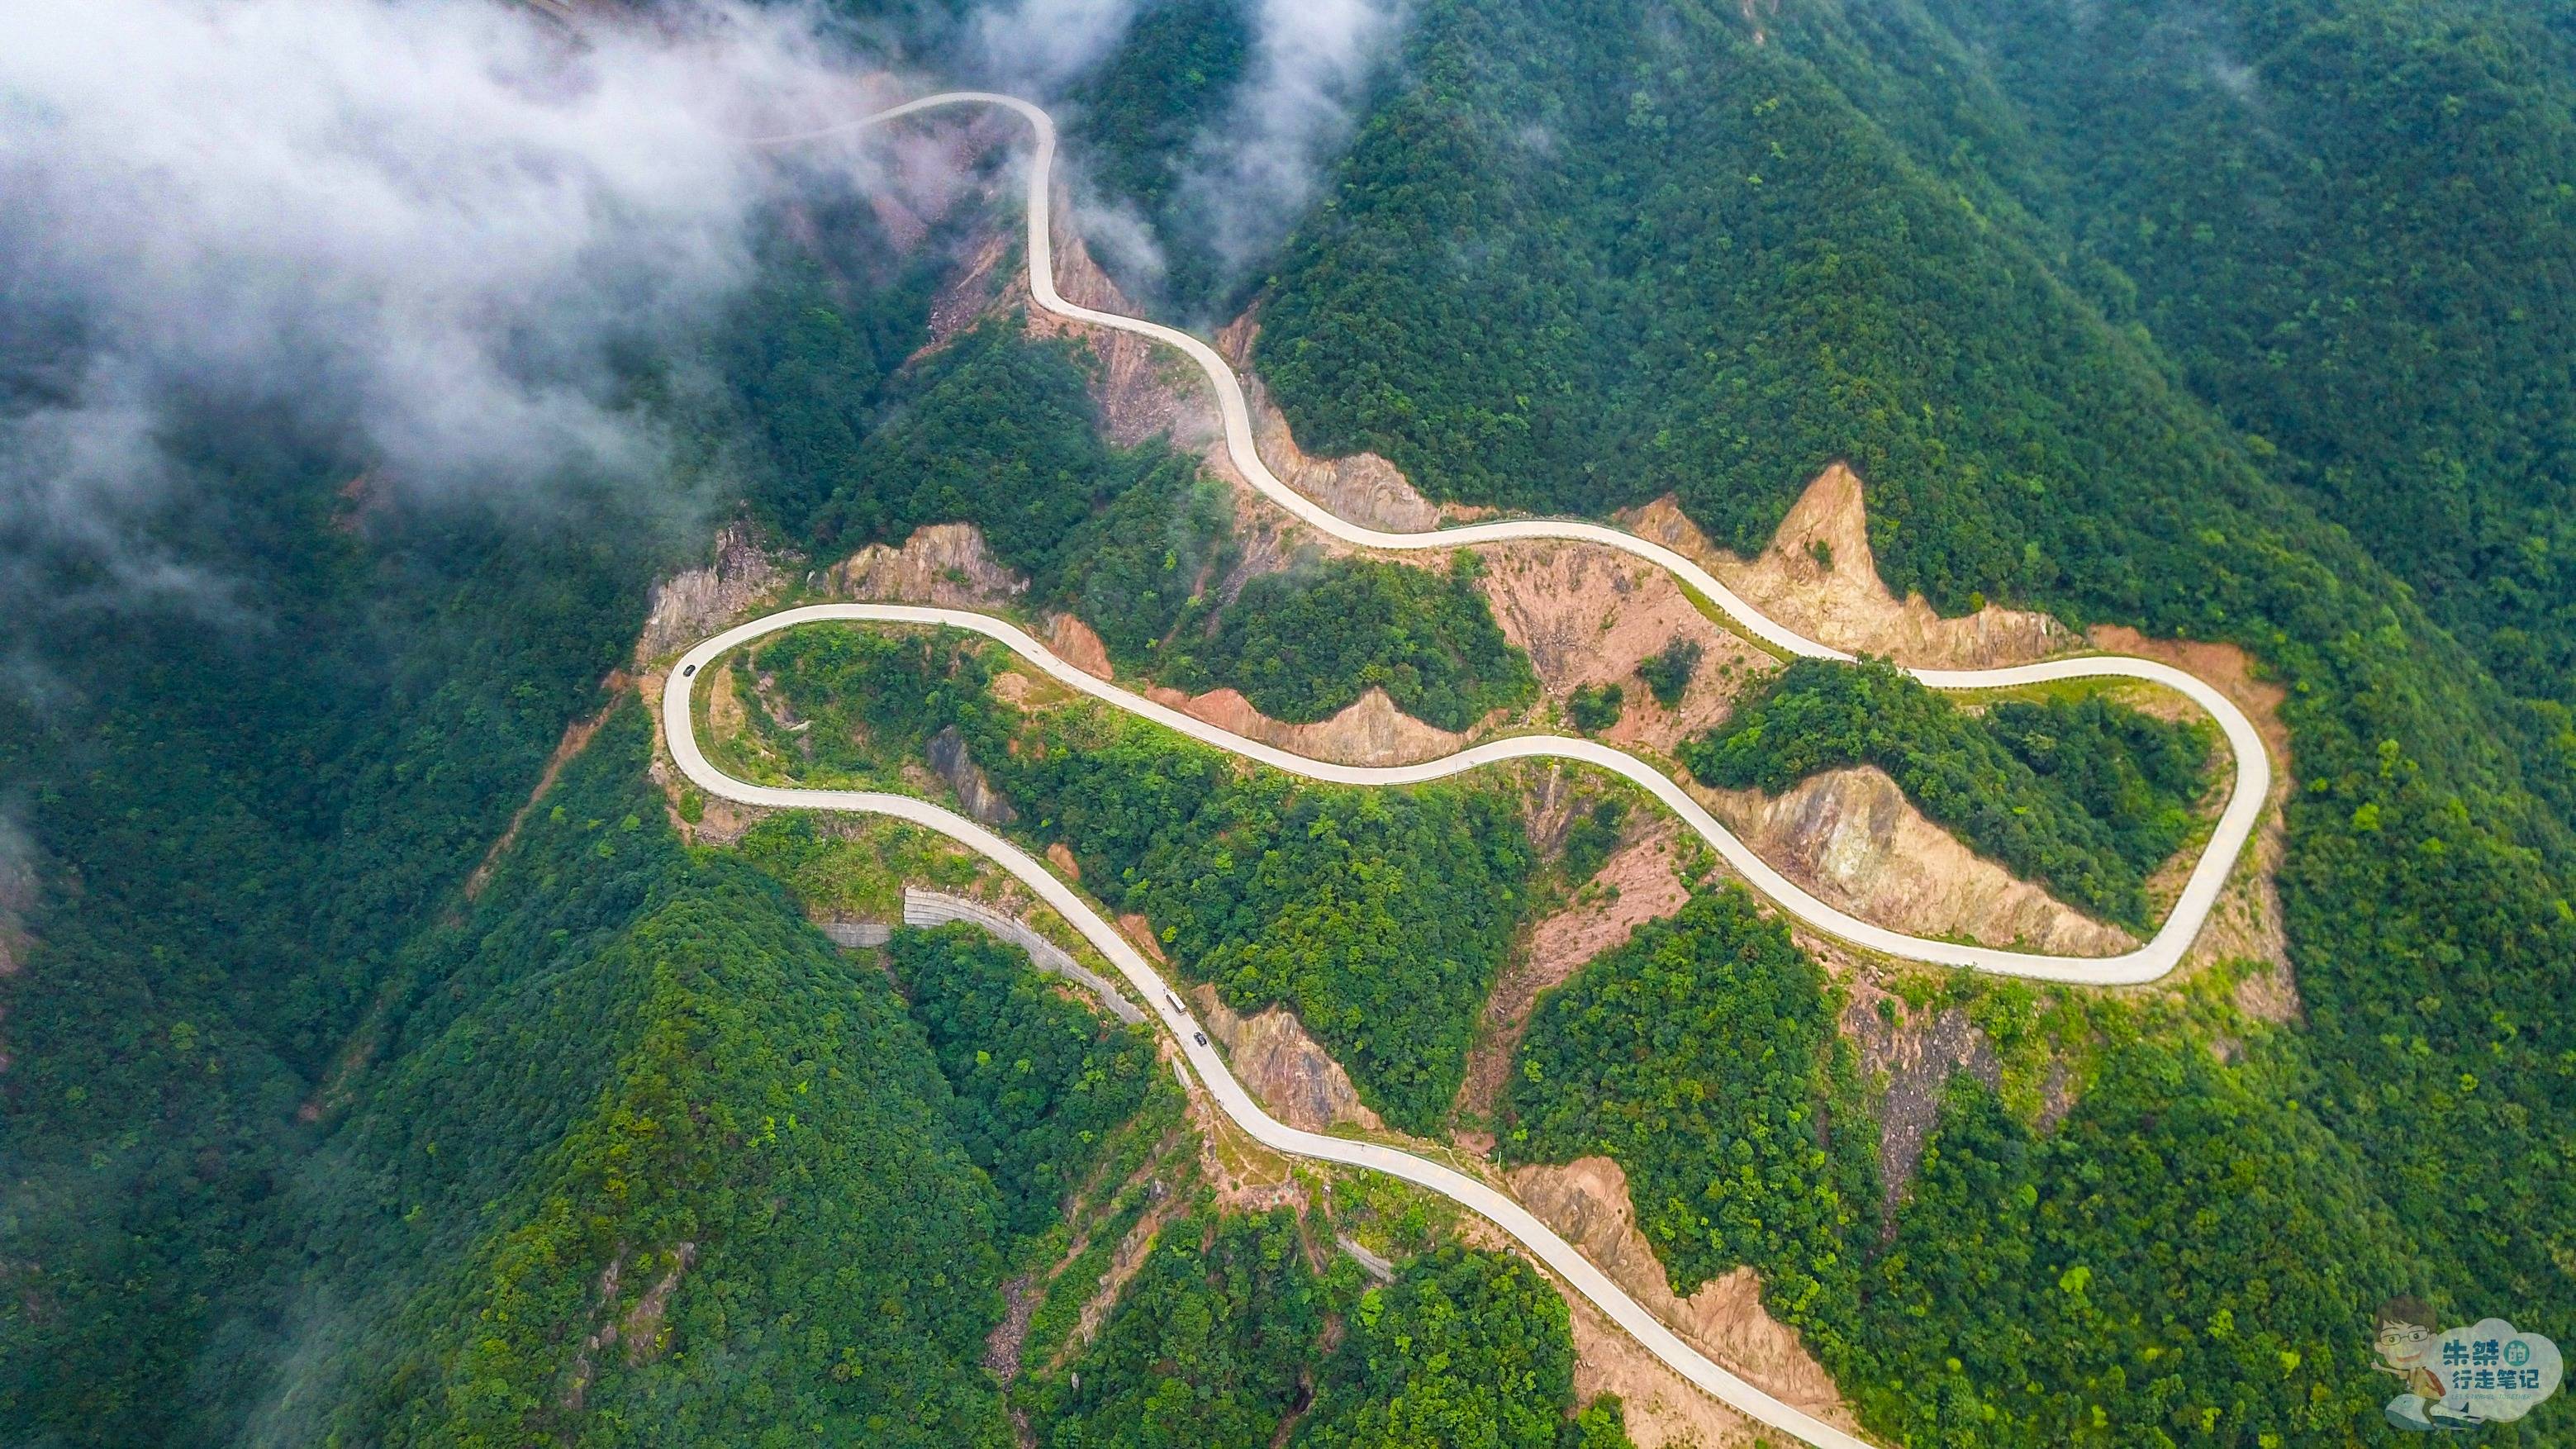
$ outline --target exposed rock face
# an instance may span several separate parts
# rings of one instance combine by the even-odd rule
[[[1075,1328],[1067,1336],[1050,1368],[1057,1367],[1077,1349],[1093,1340],[1128,1284],[1142,1267],[1163,1227],[1175,1215],[1178,1204],[1174,1199],[1160,1198],[1134,1223],[1113,1250],[1110,1266],[1081,1308]]]
[[[996,826],[1011,824],[1018,818],[1016,810],[999,791],[992,786],[981,767],[974,763],[956,726],[950,724],[928,741],[925,752],[933,769],[955,790],[967,815],[984,824]]]
[[[1567,1295],[1570,1335],[1576,1358],[1574,1380],[1577,1401],[1587,1402],[1605,1393],[1619,1397],[1629,1441],[1641,1449],[1778,1449],[1779,1440],[1762,1427],[1695,1386],[1612,1323],[1580,1295]],[[1499,1241],[1490,1247],[1509,1250]]]
[[[1693,793],[1764,859],[1825,901],[1865,920],[1917,935],[1964,935],[1981,943],[2071,955],[2113,955],[2137,944],[2125,930],[2087,917],[1973,852],[1918,811],[1888,774],[1863,765],[1812,776],[1780,796],[1693,787]]]
[[[1382,689],[1373,687],[1339,713],[1319,722],[1291,725],[1257,711],[1238,691],[1225,687],[1192,697],[1162,685],[1148,689],[1149,697],[1207,723],[1312,758],[1348,764],[1386,766],[1438,758],[1463,748],[1471,736],[1437,728],[1400,711]]]
[[[1022,1272],[1004,1284],[1005,1313],[988,1334],[981,1364],[1006,1386],[1017,1380],[1021,1367],[1021,1355],[1040,1297],[1033,1273]]]
[[[1438,527],[1444,519],[1443,510],[1426,499],[1390,461],[1376,454],[1361,453],[1335,459],[1318,459],[1305,454],[1294,439],[1286,418],[1268,398],[1265,386],[1245,368],[1258,332],[1257,321],[1249,312],[1218,334],[1217,349],[1233,363],[1244,387],[1257,451],[1273,472],[1293,488],[1349,521],[1392,532],[1418,532]]]
[[[2277,1023],[2287,1023],[2303,1018],[2303,1007],[2291,971],[2286,962],[2267,962],[2258,970],[2240,979],[2230,997],[2238,1009],[2257,1019]],[[2277,912],[2277,892],[2273,890],[2270,876],[2265,872],[2253,884],[2270,897]],[[2201,941],[2208,942],[2213,930],[2205,927]],[[2196,942],[2194,955],[2200,948]]]
[[[994,558],[977,527],[961,523],[944,523],[919,528],[900,549],[881,544],[868,546],[830,570],[829,580],[835,593],[852,599],[915,602],[948,607],[977,608],[1007,601],[1026,592],[1030,583]]]
[[[1846,650],[1882,655],[1915,667],[1984,667],[2032,661],[2081,642],[2047,615],[1989,606],[1965,618],[1943,619],[1918,595],[1898,601],[1881,581],[1870,544],[1862,481],[1840,462],[1819,474],[1785,518],[1771,543],[1753,561],[1742,560],[1713,546],[1669,496],[1619,516],[1624,525],[1699,562],[1764,613],[1810,637]],[[1812,546],[1825,544],[1829,565],[1817,559]]]
[[[714,562],[710,566],[681,573],[655,587],[647,620],[633,656],[639,666],[697,643],[762,600],[780,580],[780,574],[742,528],[728,527],[717,536]]]
[[[35,906],[37,880],[28,858],[28,846],[13,821],[0,816],[0,979],[17,974],[33,941],[24,928],[24,914]]]
[[[1895,1208],[1918,1166],[1926,1136],[1937,1120],[1946,1085],[1953,1073],[1965,1069],[1992,1088],[1999,1079],[1999,1066],[1990,1041],[1969,1020],[1964,1009],[1954,1007],[1935,1012],[1911,1011],[1863,983],[1853,984],[1853,998],[1840,1021],[1843,1032],[1856,1046],[1862,1078],[1876,1081],[1883,1073],[1887,1088],[1878,1104],[1885,1223],[1892,1224]],[[1881,1014],[1880,1001],[1887,999],[1894,1021]]]
[[[1056,613],[1049,618],[1046,641],[1053,652],[1082,671],[1104,680],[1114,678],[1114,669],[1103,642],[1089,626],[1070,613]]]
[[[990,183],[982,182],[971,164],[975,156],[995,145],[1016,139],[1013,117],[969,116],[965,125],[903,127],[885,131],[871,149],[882,172],[867,189],[868,204],[897,251],[910,253],[926,239],[931,226],[948,215],[958,203],[986,192]],[[851,104],[846,114],[862,114],[868,107],[894,104],[909,87],[901,78],[881,73],[860,82],[869,100]],[[809,230],[814,223],[799,211],[795,219]]]
[[[1235,1074],[1272,1115],[1294,1127],[1319,1132],[1338,1122],[1351,1122],[1370,1129],[1383,1128],[1383,1121],[1360,1101],[1344,1069],[1309,1037],[1293,1013],[1276,1005],[1246,1019],[1225,1005],[1210,986],[1202,985],[1192,991],[1195,1004],[1212,1037],[1226,1047]]]
[[[1067,321],[1027,306],[1024,269],[1004,280],[999,267],[1018,252],[1015,237],[999,232],[980,248],[934,309],[934,334],[943,340],[992,310],[1024,309],[1031,337],[1073,336],[1085,342],[1101,364],[1090,382],[1106,435],[1125,447],[1162,435],[1183,451],[1199,451],[1210,470],[1223,478],[1237,475],[1225,448],[1216,398],[1193,364],[1135,333]],[[1233,363],[1246,392],[1257,450],[1277,476],[1347,519],[1392,531],[1427,531],[1449,518],[1478,515],[1492,510],[1442,508],[1426,500],[1391,462],[1371,453],[1336,459],[1313,459],[1297,447],[1285,418],[1266,396],[1266,390],[1243,367],[1258,326],[1249,313],[1218,334],[1217,349]],[[1080,233],[1061,226],[1054,237],[1057,289],[1077,305],[1132,315],[1140,310],[1096,263]],[[1059,196],[1057,217],[1071,217],[1073,209]]]
[[[1594,876],[1595,894],[1539,922],[1499,979],[1487,1003],[1477,1044],[1471,1053],[1456,1105],[1461,1114],[1490,1114],[1508,1078],[1511,1055],[1521,1039],[1539,994],[1564,982],[1600,953],[1624,944],[1639,924],[1675,913],[1688,901],[1688,892],[1674,870],[1674,854],[1680,827],[1660,812],[1637,838],[1617,850]],[[1490,1151],[1490,1138],[1467,1144],[1462,1134],[1462,1144]]]
[[[698,1245],[693,1241],[683,1241],[661,1256],[667,1265],[664,1274],[646,1292],[621,1323],[620,1331],[629,1365],[639,1365],[659,1356],[668,1343],[662,1331],[669,1301],[685,1272],[694,1264]]]
[[[1151,960],[1159,964],[1165,963],[1167,959],[1149,919],[1141,913],[1130,912],[1118,915],[1117,924],[1122,932]]]
[[[1099,361],[1090,389],[1101,410],[1103,432],[1121,446],[1133,446],[1155,436],[1165,436],[1181,451],[1201,450],[1222,437],[1222,425],[1211,392],[1192,364],[1166,347],[1130,332],[1070,322],[1029,308],[1029,331],[1032,336],[1070,335],[1084,341]],[[1096,264],[1079,232],[1061,228],[1055,238],[1057,289],[1068,301],[1097,310],[1137,316],[1141,311]],[[1066,219],[1074,214],[1068,201],[1059,194],[1056,216]],[[1024,275],[1014,280],[1013,296],[1025,298]]]
[[[1603,736],[1616,744],[1642,744],[1668,752],[1681,740],[1725,719],[1734,692],[1751,671],[1769,668],[1771,658],[1702,614],[1667,573],[1639,560],[1595,546],[1545,541],[1508,544],[1479,550],[1488,567],[1479,585],[1508,641],[1527,651],[1547,693],[1560,701],[1582,686],[1623,683],[1625,708],[1620,722]],[[1703,651],[1699,667],[1678,706],[1668,710],[1657,703],[1635,671],[1639,663],[1677,641],[1697,643]]]
[[[1563,1165],[1515,1168],[1506,1179],[1514,1196],[1569,1241],[1658,1318],[1699,1349],[1761,1389],[1805,1411],[1847,1428],[1855,1424],[1830,1376],[1805,1349],[1795,1332],[1770,1317],[1760,1302],[1758,1277],[1751,1268],[1739,1268],[1700,1287],[1687,1299],[1674,1295],[1663,1267],[1637,1226],[1623,1169],[1609,1157],[1586,1157]]]
[[[1007,271],[1004,266],[1018,256],[1019,242],[1016,229],[998,228],[982,238],[933,299],[927,325],[932,342],[913,357],[933,351],[995,311],[1003,310],[1010,300],[1025,296],[1024,290],[1005,291],[1006,283],[1015,284],[1025,278],[1025,270]]]

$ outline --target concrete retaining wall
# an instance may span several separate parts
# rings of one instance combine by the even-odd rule
[[[1022,922],[971,900],[907,887],[904,897],[904,925],[924,928],[964,921],[1026,951],[1037,968],[1071,979],[1093,992],[1111,1013],[1130,1025],[1141,1025],[1145,1020],[1143,1012],[1119,993],[1111,983],[1078,963],[1070,954]]]

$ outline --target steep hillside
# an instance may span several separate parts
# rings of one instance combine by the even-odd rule
[[[1280,254],[1247,260],[1204,205],[1219,141],[1298,16],[1241,0],[1149,0],[1055,100],[1093,239],[1156,312],[1227,330],[1306,451],[1384,455],[1350,478],[1433,518],[1481,508],[1602,516],[1752,555],[1816,478],[1872,511],[1751,568],[1874,569],[1905,609],[2008,622],[2010,648],[2146,634],[2239,651],[2283,701],[2280,909],[2290,974],[2229,960],[2133,993],[1916,972],[1799,935],[1599,780],[1502,769],[1402,791],[1298,783],[1054,692],[950,633],[783,632],[707,672],[714,754],[752,773],[953,797],[1046,858],[1250,1027],[1402,1133],[1468,1129],[1524,1182],[1590,1163],[1674,1300],[1759,1279],[1765,1334],[1880,1439],[1921,1445],[2346,1444],[2380,1432],[2366,1314],[2392,1294],[2576,1333],[2576,675],[2576,20],[2556,1],[1417,0],[1366,87],[1315,83],[1366,119]],[[1160,1044],[967,927],[841,950],[814,923],[891,916],[905,884],[978,889],[977,867],[888,828],[719,807],[655,776],[651,719],[623,670],[697,638],[755,593],[802,598],[902,575],[1051,626],[1102,673],[1213,697],[1289,733],[1338,718],[1438,741],[1532,702],[1620,739],[1613,682],[1706,783],[1779,791],[1858,764],[1979,849],[2125,927],[2149,924],[2208,762],[2196,732],[2068,696],[1963,709],[1879,665],[1802,664],[1720,691],[1673,622],[1573,668],[1594,624],[1524,605],[1561,575],[1506,550],[1415,565],[1277,547],[1187,452],[1102,417],[1084,349],[993,302],[1017,255],[1006,154],[959,126],[928,142],[957,172],[924,212],[848,199],[762,209],[742,239],[748,286],[684,332],[624,331],[584,384],[641,451],[482,493],[394,475],[351,396],[241,403],[220,374],[162,385],[132,469],[76,527],[0,522],[0,1290],[0,1441],[38,1445],[297,1443],[1482,1444],[1617,1449],[1620,1405],[1581,1399],[1574,1344],[1606,1330],[1436,1198],[1263,1155],[1176,1080]],[[827,41],[1019,77],[1027,12],[840,4]],[[47,415],[114,347],[12,280],[0,286],[0,423]],[[715,572],[647,623],[649,591],[720,529],[740,589]],[[1529,937],[1572,900],[1582,946]],[[2491,1440],[2565,1443],[2564,1412]],[[1655,838],[1652,871],[1592,873]],[[10,499],[52,506],[11,459]]]
[[[1784,2],[1743,7],[1426,6],[1400,88],[1370,122],[1262,299],[1258,362],[1307,447],[1382,451],[1436,498],[1598,513],[1668,493],[1721,543],[1759,545],[1805,479],[1844,459],[1868,482],[1881,572],[1955,614],[1993,599],[2243,646],[2289,691],[2292,791],[2282,894],[2307,1025],[2263,1039],[2262,1068],[2227,1088],[2375,1170],[2347,1186],[2425,1249],[2405,1255],[2375,1229],[2329,1246],[2359,1314],[2391,1266],[2458,1317],[2491,1302],[2562,1314],[2576,1304],[2558,1203],[2568,1202],[2576,945],[2558,748],[2483,667],[2495,649],[2450,633],[2398,580],[2364,516],[2285,450],[2296,431],[2195,393],[2224,318],[2242,318],[2196,258],[2167,262],[2171,302],[2106,317],[2100,272],[2065,245],[2042,193],[2014,201],[2042,142],[1997,118],[2060,75],[2053,61],[1989,72],[1965,43],[1920,44],[1923,10]],[[2507,53],[2557,54],[2511,22],[2465,30],[2481,10],[2438,6],[2403,26],[2362,4],[2319,7],[2324,34],[2408,35],[2423,63],[2349,84],[2406,88],[2432,110],[2496,116],[2496,165],[2522,166],[2483,215],[2496,247],[2541,246],[2552,232],[2553,83]],[[1966,1391],[2079,1395],[2082,1377],[1960,1342]],[[2498,437],[2546,420],[2510,403],[2567,354],[2499,334]],[[2117,53],[2133,19],[2068,25],[2105,8],[1984,7],[2063,41]],[[2066,64],[2087,78],[2048,106],[2123,155],[2150,143],[2083,100],[2117,68]],[[2409,396],[2407,350],[2337,342],[2351,388]],[[2404,471],[2349,488],[2402,535],[2425,487]],[[2124,1075],[2148,1112],[2178,1110],[2213,1089],[2201,1073]],[[2466,57],[2503,67],[2520,110],[2434,78]],[[2173,152],[2139,166],[2172,188],[2225,184],[2229,168]],[[2303,393],[2295,367],[2261,397],[2301,396],[2311,435],[2332,428],[2334,387]],[[2208,1262],[2184,1273],[2201,1291],[2236,1291],[2259,1274]],[[2421,273],[2400,289],[2420,306],[2459,306],[2464,295]],[[2431,400],[2482,387],[2479,355],[2439,357],[2458,372]],[[2386,259],[2415,245],[2336,211]],[[2044,1408],[2028,1421],[2031,1442],[2055,1442],[2073,1426]],[[2056,1150],[2117,1155],[2110,1139],[2077,1137]],[[2454,1163],[2480,1162],[2478,1193],[2461,1193]],[[2549,289],[2547,266],[2492,285]]]
[[[1875,27],[1816,8],[1780,38],[1815,55],[1857,103],[1886,118],[1926,166],[1952,166],[1961,149],[1936,141],[1930,121],[1974,112],[1993,140],[1967,148],[1984,183],[2009,191],[2060,271],[2114,322],[2151,333],[2189,389],[2243,435],[2267,471],[2345,527],[2516,694],[2566,703],[2570,697],[2568,529],[2576,359],[2564,344],[2576,312],[2576,55],[2544,7],[2473,3],[2148,4],[2105,8],[2086,18],[2055,4],[1937,0]],[[1932,91],[1927,52],[1982,83]]]
[[[155,521],[175,590],[128,592],[77,558],[9,557],[18,672],[0,698],[0,752],[14,861],[29,873],[22,945],[0,990],[8,1064],[0,1080],[0,1176],[12,1204],[0,1266],[12,1312],[0,1337],[0,1415],[17,1439],[58,1432],[84,1442],[170,1442],[212,1436],[260,1396],[293,1280],[302,1164],[318,1138],[307,1103],[372,1049],[370,1021],[410,939],[431,922],[512,815],[568,721],[597,707],[600,680],[620,661],[643,583],[668,543],[613,492],[586,503],[619,526],[594,534],[537,536],[478,506],[420,508],[373,486],[343,450],[274,416],[210,409],[175,444],[183,471]]]
[[[767,879],[730,859],[695,861],[676,843],[642,774],[647,720],[628,702],[553,791],[468,921],[431,933],[410,955],[381,1069],[317,1160],[315,1262],[298,1306],[347,1340],[307,1382],[288,1381],[271,1413],[298,1440],[326,1431],[353,1442],[514,1442],[560,1435],[674,1443],[758,1440],[786,1433],[929,1444],[1007,1443],[997,1397],[977,1369],[1030,1172],[1080,1173],[1081,1159],[983,1171],[967,1082],[951,1084],[884,974],[831,948]],[[1079,1076],[1081,1059],[1046,1066]]]

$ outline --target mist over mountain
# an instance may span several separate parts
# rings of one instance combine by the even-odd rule
[[[845,0],[794,4],[456,0],[18,0],[0,39],[0,1127],[0,1444],[1435,1445],[1649,1449],[1742,1424],[1436,1193],[1255,1146],[1170,1050],[1195,1028],[1273,1116],[1477,1167],[1594,1259],[1734,1370],[1881,1443],[2006,1449],[2374,1443],[2395,1407],[2380,1331],[2504,1320],[2576,1343],[2576,75],[2576,10],[2562,0],[1744,0]],[[1206,452],[1187,364],[1034,310],[1020,269],[1026,129],[990,107],[848,126],[896,100],[974,86],[1028,96],[1060,121],[1059,213],[1149,318],[1244,345],[1238,371],[1312,463],[1268,457],[1337,511],[1580,519],[1649,532],[1869,660],[1782,662],[1641,561],[1562,536],[1397,552],[1308,531]],[[1402,787],[1332,783],[1255,763],[1228,729],[1339,761],[1431,760],[1486,738],[1579,735],[1693,788],[1804,891],[1941,952],[2146,939],[2164,923],[2234,779],[2225,732],[2169,692],[2094,679],[1996,695],[1913,673],[2058,654],[2143,654],[2194,674],[2254,720],[2278,785],[2182,968],[2114,991],[1857,951],[1735,875],[1690,822],[1589,763],[1517,759]],[[967,898],[1117,976],[992,859],[847,802],[901,794],[982,820],[1136,946],[1191,1023],[1137,1025],[1008,931],[906,928],[908,892]],[[1081,669],[1225,725],[1193,735],[1064,688],[978,633],[878,621],[784,627],[684,675],[706,768],[819,806],[750,807],[670,753],[664,689],[683,649],[789,606],[866,598],[998,615]],[[2489,1440],[2570,1443],[2558,1399]]]

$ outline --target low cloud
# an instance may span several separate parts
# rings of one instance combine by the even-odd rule
[[[505,498],[539,491],[552,477],[657,477],[658,440],[619,395],[618,349],[665,340],[699,324],[749,275],[754,218],[785,182],[774,158],[743,138],[866,111],[872,96],[796,10],[701,7],[572,37],[524,8],[464,0],[19,0],[0,62],[0,379],[0,571],[67,559],[105,595],[220,596],[175,550],[145,541],[174,481],[165,445],[174,409],[193,400],[282,410],[364,456],[383,484],[430,496]]]
[[[1315,195],[1323,162],[1347,140],[1369,86],[1393,49],[1404,20],[1400,0],[1258,0],[1254,54],[1250,71],[1218,129],[1206,136],[1182,187],[1183,204],[1204,215],[1222,274],[1239,278],[1267,259]]]
[[[975,57],[992,84],[1037,100],[1050,100],[1112,53],[1125,36],[1139,8],[1138,0],[1013,0],[977,11],[971,24]]]

